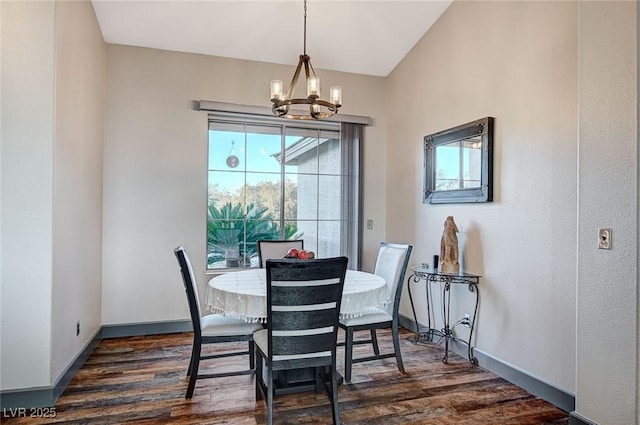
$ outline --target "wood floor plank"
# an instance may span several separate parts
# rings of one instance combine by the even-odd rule
[[[141,425],[175,424],[180,425],[260,425],[266,423],[266,410],[262,401],[255,402],[254,375],[245,375],[199,380],[192,400],[184,400],[187,383],[186,371],[191,350],[192,333],[103,339],[57,401],[55,418],[1,418],[5,425],[74,424],[114,424],[133,423]],[[412,334],[405,330],[400,333],[405,372],[398,372],[394,358],[354,364],[352,382],[343,384],[338,391],[343,424],[356,425],[568,425],[568,414],[512,384],[454,354],[450,355],[449,364],[442,364],[442,347],[435,344],[414,344],[411,340]],[[278,424],[331,424],[331,410],[327,394],[310,392],[275,397],[274,422]],[[220,358],[214,361],[216,370],[241,370],[248,366],[247,356]],[[208,352],[238,351],[246,348],[246,343],[228,343],[207,347]],[[378,336],[381,352],[392,351],[391,332],[382,332]],[[362,344],[354,349],[355,356],[369,356],[371,348]],[[344,347],[338,349],[338,369],[342,373],[344,358]]]

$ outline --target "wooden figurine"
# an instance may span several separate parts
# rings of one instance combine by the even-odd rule
[[[454,221],[453,216],[448,216],[444,224],[444,229],[441,241],[440,259],[441,265],[441,273],[452,273],[456,274],[459,273],[458,252],[458,241],[456,233],[458,233],[458,229]]]

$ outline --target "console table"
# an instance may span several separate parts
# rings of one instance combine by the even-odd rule
[[[432,270],[425,266],[414,266],[407,282],[408,291],[416,327],[415,343],[423,338],[432,343],[434,335],[444,339],[445,345],[445,352],[442,360],[444,364],[448,363],[449,340],[459,341],[467,345],[469,361],[473,364],[479,364],[473,354],[473,347],[471,343],[477,314],[479,299],[478,287],[480,276],[468,273],[449,274]],[[475,294],[475,305],[472,318],[464,317],[451,324],[450,317],[451,285],[467,285],[469,291]],[[411,288],[411,283],[417,284],[425,280],[426,303],[428,323],[426,328],[420,326],[417,319]],[[444,325],[442,329],[435,329],[435,318],[430,283],[442,283],[442,314]],[[455,336],[453,330],[459,325],[469,326],[470,330],[468,341]]]

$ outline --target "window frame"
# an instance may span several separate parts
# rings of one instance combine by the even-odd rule
[[[304,122],[263,116],[261,115],[215,112],[209,114],[207,118],[207,153],[210,149],[210,131],[214,122],[221,123],[240,124],[244,125],[246,140],[247,128],[262,125],[280,127],[281,155],[286,151],[287,129],[311,129],[318,134],[327,130],[338,132],[342,162],[340,171],[342,204],[338,220],[340,224],[340,255],[350,256],[349,269],[358,269],[360,265],[362,238],[362,208],[361,171],[362,145],[363,124],[352,124],[359,127],[359,131],[355,132],[350,129],[347,133],[357,135],[357,141],[345,140],[343,128],[349,124],[323,121]],[[280,170],[280,208],[278,220],[282,235],[284,223],[287,221],[285,215],[284,190],[286,174],[284,161]],[[250,268],[245,265],[238,267],[210,267],[208,259],[209,255],[209,247],[207,242],[206,250],[206,273],[222,273]],[[207,209],[209,206],[209,174],[212,170],[207,158]],[[322,220],[318,207],[315,219],[302,221],[314,221],[317,228]],[[322,174],[319,165],[321,161],[318,150],[318,168],[314,174],[319,178]],[[318,206],[321,201],[319,190],[316,195]],[[246,183],[247,169],[242,172]],[[205,223],[209,225],[209,213]],[[243,207],[247,205],[246,198]]]

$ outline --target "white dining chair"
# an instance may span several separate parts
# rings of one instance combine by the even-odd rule
[[[301,251],[304,247],[304,242],[301,238],[297,240],[257,240],[260,268],[264,268],[267,259],[281,259],[288,253],[289,249],[294,248]]]
[[[188,399],[192,398],[197,379],[221,377],[253,373],[255,366],[255,359],[253,333],[263,327],[257,323],[249,323],[217,314],[201,315],[197,285],[191,262],[184,247],[179,245],[174,251],[179,265],[186,294],[194,333],[193,346],[187,373],[189,380],[185,398]],[[249,354],[249,369],[239,371],[216,373],[198,374],[200,361],[224,357]],[[201,350],[203,344],[248,341],[248,350],[223,353],[203,356]]]
[[[392,301],[386,308],[380,308],[361,316],[341,319],[339,325],[345,332],[345,371],[344,378],[346,382],[350,382],[352,374],[352,364],[386,358],[395,357],[398,368],[403,373],[404,369],[399,342],[398,323],[398,314],[403,283],[412,249],[412,245],[381,242],[379,248],[373,273],[384,278],[387,284]],[[391,328],[394,348],[394,352],[380,354],[375,330]],[[372,344],[375,355],[361,358],[353,358],[353,344]],[[370,339],[354,341],[354,331],[368,330],[370,334]]]

